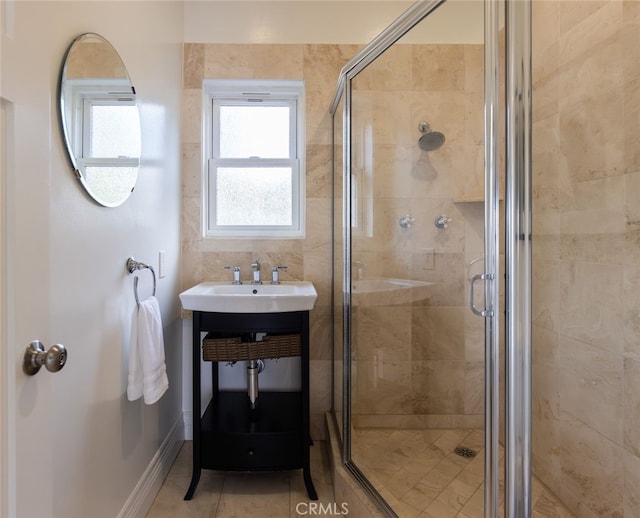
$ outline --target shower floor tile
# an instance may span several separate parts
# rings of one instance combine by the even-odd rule
[[[353,433],[352,456],[357,465],[401,518],[483,518],[484,489],[483,431],[466,429],[444,430],[428,430],[354,429]],[[574,517],[546,487],[534,478],[532,482],[533,490],[532,501],[534,518],[569,518]],[[459,445],[476,453],[475,457],[470,458],[458,455],[454,451]],[[500,476],[500,493],[504,489],[501,465]],[[500,459],[502,465],[503,450],[501,446]]]

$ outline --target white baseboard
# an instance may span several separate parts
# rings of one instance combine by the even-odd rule
[[[184,417],[180,415],[156,453],[120,512],[117,518],[142,518],[147,514],[154,500],[184,441]]]
[[[193,411],[183,411],[184,425],[184,440],[193,440]]]

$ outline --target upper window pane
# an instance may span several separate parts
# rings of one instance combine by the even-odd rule
[[[220,107],[220,158],[290,158],[290,106],[251,105],[247,106],[224,106]]]
[[[137,158],[141,155],[139,128],[139,118],[137,106],[130,104],[91,104],[90,109],[91,111],[89,137],[90,148],[86,156],[102,158],[120,158],[124,157]]]

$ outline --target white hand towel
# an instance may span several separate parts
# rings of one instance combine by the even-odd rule
[[[133,334],[130,351],[127,395],[129,400],[132,401],[144,396],[144,402],[149,405],[159,400],[168,387],[168,379],[166,373],[162,320],[158,301],[154,296],[138,304],[136,317],[137,332]]]

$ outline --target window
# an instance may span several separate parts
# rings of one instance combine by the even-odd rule
[[[99,84],[92,80],[67,80],[66,88],[71,89],[73,104],[62,109],[71,110],[67,119],[72,121],[70,143],[74,156],[78,158],[82,165],[89,167],[138,167],[141,150],[140,127],[138,111],[135,98],[128,80],[104,80]]]
[[[303,86],[302,81],[242,81],[206,80],[204,85],[205,99],[205,165],[204,212],[205,236],[248,237],[304,237],[304,109]]]
[[[102,203],[118,205],[126,198],[135,185],[141,152],[140,121],[135,97],[128,79],[101,79],[99,83],[92,79],[67,79],[64,87],[71,93],[67,97],[73,101],[68,105],[62,104],[65,111],[65,120],[71,122],[68,131],[68,144],[76,161],[75,166],[91,192],[99,196]]]
[[[137,161],[140,154],[140,140],[138,135],[139,119],[138,111],[135,100],[129,99],[97,98],[84,98],[84,108],[83,151],[82,156],[87,159],[103,158],[108,159],[132,159]]]

